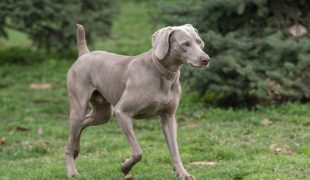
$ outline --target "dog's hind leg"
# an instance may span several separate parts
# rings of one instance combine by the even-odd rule
[[[93,91],[93,88],[87,84],[82,84],[76,83],[79,81],[72,81],[72,79],[69,79],[68,83],[67,81],[69,99],[70,105],[70,124],[69,137],[65,146],[65,157],[67,170],[67,174],[69,177],[73,177],[78,175],[78,173],[75,167],[74,160],[74,152],[78,145],[80,133],[82,129],[83,122],[87,107],[89,101]]]
[[[111,118],[112,114],[112,107],[104,98],[99,92],[95,91],[94,91],[91,97],[90,101],[92,109],[90,113],[87,115],[85,117],[82,124],[82,128],[80,133],[79,136],[78,143],[74,151],[74,157],[75,159],[78,155],[80,150],[80,137],[83,130],[89,126],[93,126],[103,124],[107,122]]]

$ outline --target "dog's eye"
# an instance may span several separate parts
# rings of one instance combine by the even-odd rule
[[[199,39],[198,39],[195,41],[199,44],[201,44],[203,42]]]
[[[182,43],[182,45],[187,47],[191,46],[191,43],[188,41],[186,41]]]

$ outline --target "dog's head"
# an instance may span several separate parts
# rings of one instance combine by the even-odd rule
[[[199,36],[197,30],[190,24],[180,26],[166,27],[159,30],[154,33],[152,37],[152,46],[156,57],[160,60],[164,59],[168,54],[177,60],[181,64],[189,64],[194,67],[198,67],[200,68],[207,67],[210,61],[210,57],[202,50],[204,47],[204,43]]]

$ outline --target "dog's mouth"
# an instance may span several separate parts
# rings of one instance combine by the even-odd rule
[[[188,64],[190,65],[194,68],[199,69],[205,69],[209,66],[210,62],[209,62],[202,64],[198,65],[190,63]]]

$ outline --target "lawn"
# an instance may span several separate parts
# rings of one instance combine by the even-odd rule
[[[203,109],[197,100],[184,95],[178,115],[178,139],[181,155],[187,169],[198,179],[304,179],[310,175],[310,119],[310,105],[292,104],[270,107],[262,107],[255,111],[212,108]],[[63,147],[67,138],[68,130],[68,109],[65,86],[65,74],[71,63],[66,61],[52,59],[43,63],[27,66],[6,66],[0,68],[1,75],[0,108],[1,119],[0,130],[0,137],[5,138],[5,142],[0,147],[0,171],[1,179],[66,179],[63,155]],[[81,174],[81,179],[121,179],[120,162],[130,154],[129,148],[114,118],[106,125],[88,128],[82,137],[82,144],[81,153],[77,161],[77,166]],[[159,120],[154,118],[153,120],[140,120],[134,122],[137,136],[144,153],[143,160],[133,169],[133,173],[137,179],[174,179],[170,158],[162,133]],[[33,89],[32,83],[49,83],[51,87],[44,89]],[[195,162],[206,162],[205,165],[195,165]]]
[[[254,111],[243,109],[222,109],[213,107],[205,108],[196,95],[185,93],[178,112],[178,141],[183,162],[188,171],[199,180],[210,179],[282,179],[309,179],[310,175],[310,104],[291,103],[275,106],[259,107]],[[63,148],[68,136],[68,107],[65,82],[66,72],[74,60],[48,58],[43,62],[30,65],[0,65],[0,179],[67,179],[63,154]],[[114,117],[107,124],[86,129],[82,137],[80,156],[77,159],[77,167],[81,175],[78,179],[123,179],[120,169],[120,162],[130,155],[130,149]],[[129,2],[122,4],[121,14],[113,26],[113,33],[111,38],[104,42],[97,42],[92,45],[92,49],[97,48],[125,54],[136,54],[150,48],[150,36],[156,28],[150,23],[144,3],[135,4]],[[133,168],[133,174],[136,179],[146,180],[167,179],[176,179],[172,169],[170,157],[161,128],[159,119],[155,118],[151,120],[140,120],[134,121],[135,132],[143,150],[143,160]],[[132,27],[131,32],[124,24],[138,21],[137,27]],[[16,32],[10,34],[17,34],[27,46],[28,39]],[[137,32],[141,27],[145,27],[143,32]],[[18,43],[10,43],[6,46],[12,46]]]

